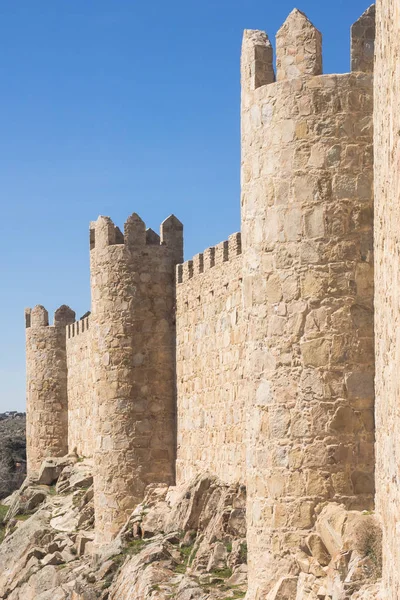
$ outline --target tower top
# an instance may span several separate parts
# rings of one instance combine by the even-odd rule
[[[277,80],[292,79],[304,75],[318,75],[322,74],[322,36],[320,32],[311,22],[304,13],[295,8],[290,14],[278,32],[276,38],[277,66]]]

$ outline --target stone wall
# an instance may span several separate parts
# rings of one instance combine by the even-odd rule
[[[190,261],[178,266],[176,314],[177,322],[177,408],[178,420],[177,451],[177,477],[178,483],[187,481],[196,474],[205,470],[217,475],[226,483],[245,482],[245,454],[243,385],[245,328],[242,307],[242,263],[240,234],[234,234],[227,241],[207,250]]]
[[[377,0],[377,33],[375,79],[375,252],[376,278],[375,314],[376,332],[376,416],[377,456],[376,474],[377,496],[377,510],[383,524],[384,536],[384,576],[385,598],[396,600],[400,597],[400,495],[399,491],[400,481],[400,378],[399,373],[400,355],[400,185],[400,8],[398,0]]]
[[[242,59],[242,229],[244,302],[248,328],[245,366],[247,402],[247,505],[250,596],[267,592],[279,576],[297,572],[292,552],[303,545],[314,524],[321,504],[331,499],[352,508],[372,509],[374,492],[373,339],[372,74],[359,72],[342,75],[322,75],[321,37],[303,13],[294,10],[277,36],[277,83],[273,83],[272,47],[264,32],[245,31]]]
[[[80,457],[91,457],[93,453],[94,438],[93,434],[94,426],[94,391],[90,356],[89,317],[66,326],[66,343],[68,378],[67,390],[68,394],[68,447],[70,452],[75,450]]]
[[[182,260],[182,225],[172,216],[162,224],[160,238],[134,214],[126,221],[124,234],[104,216],[91,226],[92,319],[75,323],[75,314],[65,305],[56,311],[54,325],[49,327],[47,311],[40,305],[26,312],[28,470],[35,471],[46,456],[60,456],[75,449],[82,456],[94,456],[97,543],[111,541],[150,483],[182,483],[203,469],[212,472],[227,483],[246,482],[249,577],[249,598],[265,596],[278,577],[298,574],[293,556],[309,534],[325,501],[336,501],[352,509],[372,509],[374,489],[374,393],[372,143],[372,60],[375,31],[373,6],[351,28],[351,74],[322,75],[322,36],[300,11],[293,11],[277,36],[277,73],[275,78],[272,47],[264,31],[245,31],[242,59],[242,233],[176,267]],[[394,0],[378,0],[375,112],[375,173],[376,357],[377,507],[384,529],[384,581],[387,598],[399,599],[400,445],[399,396],[400,326],[400,207],[400,7]]]

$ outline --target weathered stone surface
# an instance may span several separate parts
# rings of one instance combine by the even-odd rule
[[[90,325],[90,314],[67,326],[66,337],[67,366],[68,372],[67,390],[68,396],[68,448],[75,451],[80,457],[89,457],[93,455],[93,435],[94,429],[93,396],[94,392],[91,374],[91,350],[89,329]]]
[[[21,588],[16,590],[14,598],[11,595],[11,600],[50,600],[55,597],[55,598],[63,600],[65,598],[65,594],[58,587],[60,580],[55,566],[46,566],[31,577],[30,577],[28,582],[23,584]]]
[[[76,541],[76,545],[78,556],[82,556],[85,554],[85,550],[88,543],[93,542],[94,538],[94,537],[93,533],[89,532],[82,532],[78,534]]]
[[[320,536],[314,533],[309,536],[306,541],[307,546],[310,552],[315,559],[323,566],[329,565],[330,560],[330,556],[327,549]]]
[[[398,252],[398,225],[400,217],[400,195],[399,172],[400,150],[399,142],[400,120],[399,104],[400,98],[400,18],[398,2],[394,0],[378,0],[376,4],[377,29],[374,110],[374,146],[375,236],[376,290],[375,305],[376,361],[376,403],[375,407],[376,425],[376,508],[383,525],[383,590],[389,600],[400,598],[400,553],[399,536],[400,496],[399,492],[400,472],[400,417],[398,409],[398,400],[400,396],[400,379],[399,375],[400,347],[399,327],[400,319],[400,305],[398,297],[400,286],[400,268]]]
[[[16,585],[28,559],[25,555],[32,549],[37,547],[39,542],[44,538],[49,528],[50,513],[43,510],[34,515],[11,535],[7,537],[0,545],[0,597],[3,597],[7,591],[13,590]]]
[[[267,596],[267,600],[291,600],[295,597],[297,589],[297,584],[298,578],[296,577],[286,578],[281,578]]]
[[[66,467],[65,468],[58,479],[56,489],[58,493],[63,494],[82,489],[86,490],[92,486],[93,482],[93,464],[87,460]]]
[[[177,416],[179,425],[177,433],[177,484],[185,483],[202,471],[210,471],[228,484],[245,480],[244,412],[243,365],[244,342],[246,331],[242,308],[242,263],[240,234],[233,234],[228,240],[208,249],[193,260],[193,270],[189,276],[185,263],[182,267],[182,275],[177,284],[177,393],[178,397]],[[225,407],[221,412],[218,406]]]
[[[228,586],[247,585],[248,575],[248,571],[247,564],[239,564],[234,570],[232,575],[226,582]]]
[[[88,497],[83,502],[81,490],[75,491],[65,474],[73,481],[81,466],[79,462],[74,468],[64,470],[66,488],[69,492],[49,496],[46,505],[49,511],[46,528],[30,539],[31,524],[44,509],[20,524],[21,534],[26,530],[25,545],[12,547],[14,552],[21,552],[17,569],[6,578],[4,591],[11,600],[23,600],[37,597],[94,600],[107,597],[122,600],[134,597],[138,600],[146,600],[154,595],[163,600],[175,596],[181,600],[224,600],[231,589],[244,595],[247,583],[247,540],[241,536],[245,533],[245,491],[242,485],[229,486],[205,474],[194,479],[185,486],[168,488],[149,485],[143,503],[135,508],[130,518],[112,544],[93,555],[93,531],[75,531],[59,533],[50,526],[70,512],[79,523],[79,513],[84,512],[91,497],[90,489],[83,495]],[[299,576],[282,577],[269,594],[276,600],[326,600],[325,596],[335,598],[342,598],[363,588],[363,583],[374,581],[379,574],[376,559],[380,547],[372,543],[371,532],[376,525],[372,516],[351,511],[337,505],[327,505],[320,515],[322,526],[341,539],[342,547],[326,568],[319,564],[315,555],[325,564],[327,550],[316,532],[308,536],[307,549],[314,549],[314,556],[294,547],[293,552],[301,572]],[[143,530],[144,538],[134,538],[133,523]],[[152,536],[147,538],[145,523],[152,523]],[[8,544],[17,536],[15,532],[5,540]],[[173,524],[176,532],[164,533]],[[24,493],[29,492],[29,486],[24,485]]]
[[[373,584],[368,584],[364,586],[354,593],[351,600],[384,600],[384,596],[382,594],[382,588],[381,581]]]
[[[216,542],[212,547],[210,556],[207,567],[207,571],[211,572],[213,571],[220,570],[225,568],[227,563],[228,554],[226,546],[221,542]]]
[[[374,516],[353,511],[347,511],[343,505],[328,504],[322,511],[317,520],[316,528],[332,558],[334,558],[339,554],[353,549],[358,550],[360,557],[366,556],[372,550],[379,561],[382,555],[381,544],[381,527]]]
[[[201,600],[206,599],[207,595],[200,585],[192,579],[188,577],[184,577],[179,584],[177,591],[177,598],[180,600]]]
[[[296,593],[295,600],[325,600],[326,594],[317,579],[313,575],[309,575],[304,573],[300,573],[297,584],[297,589]]]
[[[276,41],[277,61],[277,80],[290,79],[296,78],[305,75],[320,75],[322,72],[322,35],[299,9],[294,9],[289,16],[277,35]]]
[[[373,306],[372,101],[373,81],[372,74],[321,75],[321,36],[303,14],[295,10],[277,35],[277,82],[252,89],[247,69],[242,65],[242,227],[244,308],[247,331],[245,359],[247,459],[246,463],[250,598],[266,595],[278,579],[298,574],[294,551],[302,547],[314,528],[320,504],[334,499],[349,508],[370,510],[373,506],[374,461],[373,456],[373,396],[364,382],[372,383],[374,372]],[[246,38],[244,54],[250,56]]]
[[[42,564],[45,566],[52,565],[59,565],[63,563],[64,561],[60,553],[58,552],[54,552],[53,554],[49,554],[45,556],[42,560]]]
[[[91,362],[97,384],[94,389],[96,407],[94,447],[94,478],[97,545],[111,541],[128,518],[135,505],[143,499],[146,486],[151,483],[173,484],[175,451],[174,437],[175,427],[175,341],[176,337],[174,313],[175,293],[175,265],[182,260],[183,244],[181,223],[172,216],[161,225],[161,240],[154,244],[154,236],[146,236],[145,223],[134,213],[126,222],[123,236],[109,218],[101,217],[92,225],[91,272],[92,310],[90,318]]]
[[[54,326],[48,326],[48,314],[44,306],[36,306],[33,310],[27,309],[26,314],[27,394],[27,463],[28,473],[37,471],[45,458],[51,456],[65,456],[68,452],[67,436],[68,422],[67,369],[65,325],[74,321],[75,313],[65,306],[60,307],[56,312],[54,318]]]
[[[364,13],[353,25],[351,29],[351,71],[373,72],[374,68],[374,56],[375,34],[375,4],[372,4]]]
[[[24,486],[14,494],[12,500],[10,499],[9,509],[5,518],[5,521],[9,521],[19,515],[29,514],[39,507],[46,499],[48,492],[47,488],[44,486],[39,486],[33,485],[31,486]]]
[[[64,468],[68,467],[67,466],[75,464],[77,460],[77,456],[73,455],[69,455],[63,456],[59,458],[51,456],[47,458],[41,464],[39,469],[39,473],[37,479],[37,483],[40,485],[45,485],[49,486],[56,482],[60,476]]]

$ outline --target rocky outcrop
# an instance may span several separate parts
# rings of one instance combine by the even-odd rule
[[[382,535],[380,526],[373,514],[367,512],[347,511],[343,505],[330,503],[323,508],[317,520],[316,531],[307,538],[306,545],[295,553],[299,571],[295,596],[288,596],[288,600],[327,600],[378,600],[378,595],[382,561]],[[272,594],[267,600],[277,600],[282,596]]]
[[[143,503],[138,505],[114,542],[96,549],[94,545],[94,523],[93,492],[90,461],[69,456],[62,459],[46,459],[37,475],[25,480],[19,491],[4,501],[10,506],[5,521],[5,538],[0,547],[0,598],[10,600],[120,600],[152,598],[159,600],[173,597],[177,600],[239,598],[245,596],[247,576],[245,532],[245,489],[240,485],[228,486],[204,473],[182,488],[149,486]]]
[[[141,600],[149,598],[156,600],[236,600],[245,596],[247,588],[246,493],[244,486],[226,484],[203,472],[182,487],[149,485],[143,502],[137,506],[113,542],[97,548],[94,543],[94,513],[91,462],[72,455],[59,459],[46,459],[37,475],[25,480],[19,491],[4,501],[10,506],[5,521],[5,538],[0,547],[0,598],[10,600]],[[340,504],[326,504],[319,515],[315,531],[310,533],[302,547],[292,549],[298,571],[278,580],[265,600],[378,600],[381,559],[381,532],[373,514],[347,510]]]
[[[318,517],[315,531],[308,536],[303,546],[293,550],[298,574],[280,578],[267,596],[266,600],[380,600],[380,585],[382,554],[381,528],[374,515],[368,512],[348,511],[342,504],[330,503],[324,506]]]
[[[110,600],[127,600],[132,597],[139,598],[151,598],[151,586],[157,590],[157,598],[175,597],[180,600],[190,600],[196,598],[240,598],[245,594],[247,579],[247,550],[245,538],[245,490],[243,486],[226,486],[216,479],[205,475],[199,475],[186,486],[179,488],[151,488],[143,503],[137,507],[121,534],[121,538],[134,547],[146,543],[146,548],[137,556],[127,561],[110,589]],[[150,565],[143,579],[143,562]]]
[[[26,475],[26,437],[25,430],[26,418],[24,413],[19,413],[15,412],[0,413],[0,499],[6,497],[21,485]]]

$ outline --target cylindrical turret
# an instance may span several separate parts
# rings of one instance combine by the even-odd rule
[[[174,483],[175,441],[175,264],[182,262],[183,244],[183,226],[175,217],[171,216],[161,226],[161,238],[151,230],[146,231],[144,222],[135,213],[126,221],[124,236],[108,217],[100,217],[91,227],[91,275],[92,309],[90,330],[95,392],[95,492],[96,540],[98,544],[112,540],[135,505],[143,499],[145,487],[150,483],[160,482],[170,484]]]
[[[70,308],[64,305],[55,312],[54,319],[54,326],[49,326],[47,310],[41,305],[25,311],[26,325],[27,404],[27,468],[30,473],[38,470],[43,460],[47,457],[59,457],[68,454],[68,411],[67,388],[66,333],[66,325],[75,321],[75,314]]]
[[[249,325],[246,355],[247,401],[247,508],[250,598],[256,594],[255,581],[261,598],[280,577],[298,573],[293,555],[313,529],[320,506],[328,500],[344,503],[348,508],[369,509],[373,506],[374,480],[373,397],[374,358],[373,351],[372,158],[372,74],[359,72],[342,75],[322,75],[321,36],[304,15],[295,9],[277,35],[277,83],[271,83],[272,54],[267,36],[262,32],[245,31],[242,59],[242,236],[244,263],[244,303]],[[257,59],[261,54],[271,56],[269,65]]]

